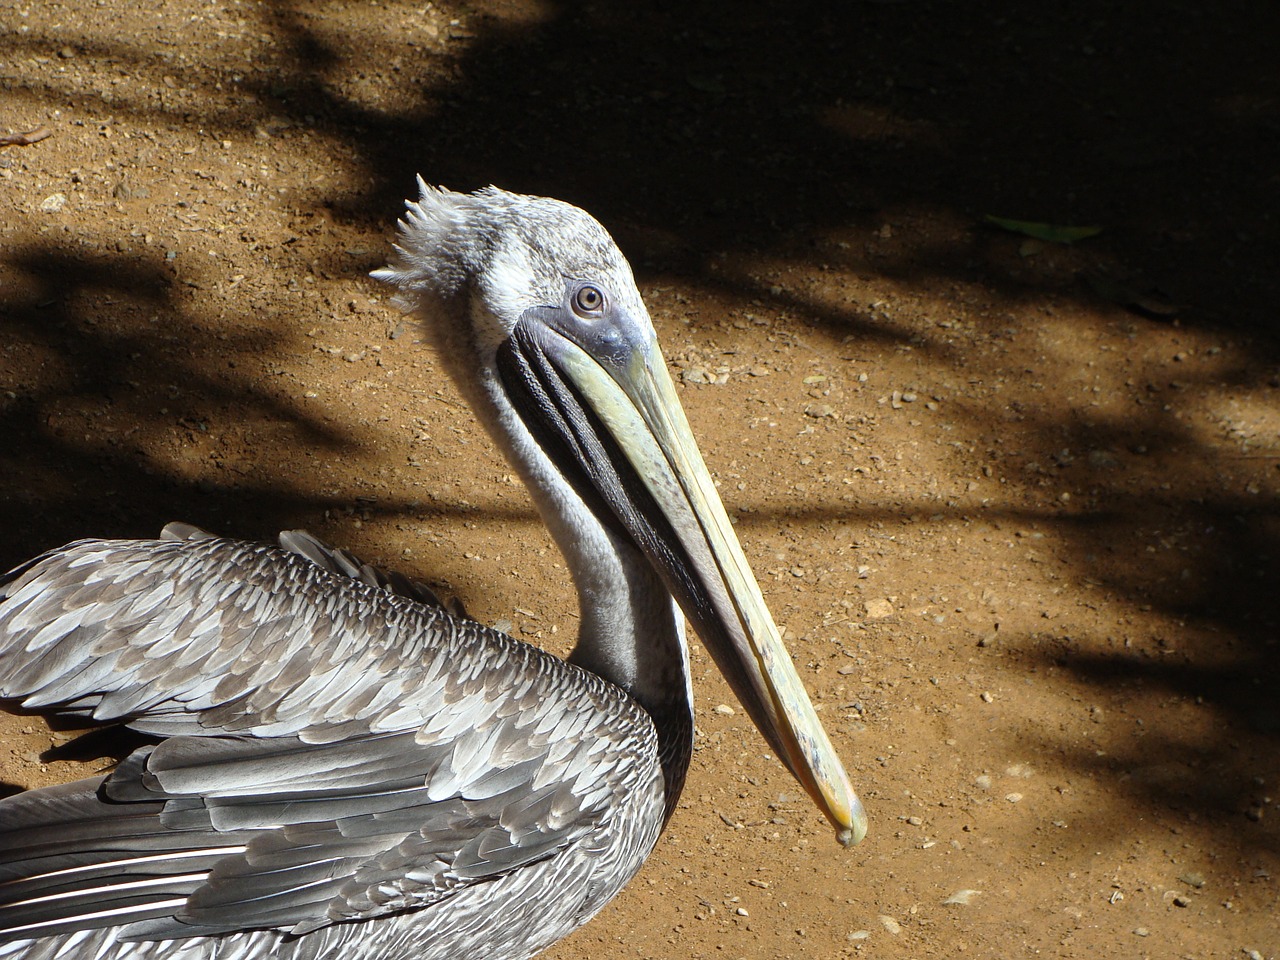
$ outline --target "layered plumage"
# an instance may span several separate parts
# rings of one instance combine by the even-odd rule
[[[282,548],[203,538],[128,542],[81,541],[34,561],[1,588],[0,623],[6,642],[0,693],[37,707],[104,720],[129,719],[134,728],[169,738],[134,754],[110,776],[0,801],[0,938],[0,958],[33,934],[44,941],[32,955],[66,956],[75,942],[86,957],[120,938],[147,937],[117,955],[274,956],[310,956],[320,941],[343,956],[525,956],[584,922],[635,871],[656,839],[665,800],[652,720],[616,687],[527,645],[435,607],[325,569]],[[532,884],[520,869],[554,861],[540,883],[554,882],[562,907],[520,890]],[[501,923],[485,923],[493,897],[508,905]],[[626,837],[613,835],[637,822],[652,828]],[[420,909],[453,900],[445,913]]]

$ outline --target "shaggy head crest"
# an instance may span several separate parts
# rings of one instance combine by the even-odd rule
[[[420,198],[406,203],[406,215],[399,223],[395,252],[388,267],[373,272],[373,277],[399,288],[394,303],[407,312],[417,312],[430,323],[431,307],[471,292],[507,332],[526,309],[561,302],[566,282],[588,280],[607,283],[617,297],[639,300],[629,265],[605,229],[585,211],[559,200],[511,193],[492,186],[468,195],[430,186],[419,177]]]

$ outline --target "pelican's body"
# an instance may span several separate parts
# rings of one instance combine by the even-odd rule
[[[652,849],[683,785],[693,741],[684,615],[699,629],[762,731],[849,843],[861,839],[865,819],[782,648],[682,418],[627,265],[600,226],[575,207],[491,189],[467,197],[424,187],[401,230],[397,260],[379,276],[400,286],[402,307],[417,314],[477,411],[523,475],[567,560],[580,596],[582,629],[570,664],[443,610],[403,581],[389,580],[301,534],[282,535],[280,548],[231,542],[176,524],[155,541],[79,541],[35,559],[0,580],[0,694],[31,708],[127,723],[160,741],[133,754],[108,776],[0,800],[0,958],[481,958],[527,958],[587,920],[632,877]]]

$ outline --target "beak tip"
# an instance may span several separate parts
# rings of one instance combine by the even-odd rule
[[[844,848],[850,848],[859,844],[866,836],[868,829],[868,819],[860,801],[855,796],[847,825],[841,824],[836,831],[836,839]]]

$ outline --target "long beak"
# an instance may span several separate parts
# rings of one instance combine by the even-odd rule
[[[555,400],[565,421],[556,431],[622,522],[657,568],[765,738],[835,827],[838,841],[847,846],[860,842],[868,829],[865,812],[794,668],[694,440],[656,341],[638,342],[600,362],[568,338],[542,328],[516,344],[527,378],[534,369],[543,389],[562,394],[567,385],[576,397]],[[596,441],[588,432],[608,437],[604,451],[585,449]],[[600,459],[616,459],[619,452],[626,463],[603,467]],[[579,401],[593,422],[584,425]],[[656,510],[664,522],[648,516]]]

